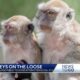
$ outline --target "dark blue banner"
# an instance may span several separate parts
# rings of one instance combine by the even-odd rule
[[[57,64],[0,64],[0,72],[51,72],[55,69],[56,65]]]

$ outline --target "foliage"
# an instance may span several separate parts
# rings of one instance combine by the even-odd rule
[[[3,20],[10,17],[14,15],[24,15],[30,17],[28,18],[33,18],[36,12],[37,8],[37,5],[41,2],[46,1],[48,0],[0,0],[0,20]],[[72,7],[75,9],[78,21],[79,20],[80,22],[80,14],[79,16],[80,8],[79,6],[80,0],[63,0],[65,1]]]

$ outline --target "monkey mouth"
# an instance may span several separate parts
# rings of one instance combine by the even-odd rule
[[[4,34],[3,39],[4,43],[8,44],[9,42],[10,44],[9,36],[5,35]]]
[[[1,33],[2,36],[13,36],[14,34],[14,32],[13,31],[3,30]]]
[[[2,37],[3,37],[3,42],[7,44],[11,43],[13,40],[15,36],[15,35],[12,34],[8,32],[5,32]]]
[[[52,30],[52,28],[46,25],[40,25],[41,30],[47,32],[51,32]]]

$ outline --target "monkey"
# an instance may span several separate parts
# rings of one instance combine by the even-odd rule
[[[76,63],[76,59],[72,60],[74,61],[71,60],[71,55],[73,58],[75,58],[75,56],[73,57],[73,53],[74,54],[77,56],[78,56],[77,53],[74,53],[76,48],[76,47],[80,45],[80,24],[76,21],[75,17],[75,13],[74,9],[73,9],[66,3],[62,0],[49,0],[48,2],[44,2],[38,5],[38,10],[33,20],[33,24],[35,25],[35,31],[37,35],[38,41],[38,42],[40,46],[43,50],[42,56],[42,60],[43,64],[50,64],[67,63]],[[49,74],[48,80],[68,80],[69,77],[72,76],[74,77],[76,74],[59,74],[62,75],[62,77],[58,75],[50,73]],[[68,57],[70,57],[70,62],[68,61]],[[79,59],[77,62],[78,64],[80,61]],[[80,76],[80,74],[77,74],[77,76]],[[68,78],[63,78],[65,76]],[[53,77],[56,76],[55,78]],[[79,52],[78,54],[80,54]],[[70,56],[68,56],[69,54]],[[77,80],[79,80],[78,78]]]
[[[3,55],[4,59],[4,63],[11,64],[13,64],[19,61],[23,60],[27,62],[29,64],[40,64],[41,62],[41,52],[39,47],[37,43],[34,39],[32,33],[34,31],[34,27],[32,23],[27,17],[20,15],[15,15],[17,16],[13,16],[8,19],[4,21],[3,20],[1,24],[2,30],[2,40],[3,44],[2,42],[3,48],[3,52],[4,50]],[[43,74],[37,73],[39,74],[35,73],[32,73],[31,79],[32,78],[34,80],[43,80]]]
[[[43,63],[58,63],[58,61],[59,61],[65,57],[68,53],[72,52],[72,51],[74,47],[75,49],[74,44],[79,44],[79,24],[75,21],[74,20],[74,10],[71,8],[66,4],[64,5],[63,1],[61,0],[50,0],[49,2],[40,4],[39,7],[38,13],[37,13],[36,17],[35,17],[33,22],[35,26],[35,29],[39,28],[38,29],[37,31],[40,33],[41,33],[41,37],[39,36],[37,37],[41,38],[40,41],[42,42],[39,42],[43,50],[43,57],[45,57],[43,61]],[[74,30],[76,30],[75,28],[75,24],[76,24],[78,28],[77,27],[77,31]],[[48,56],[51,54],[53,56]],[[49,58],[47,60],[46,56],[47,57]],[[52,52],[54,53],[56,54],[52,54]],[[65,53],[62,55],[60,54]],[[70,49],[72,50],[67,50]],[[46,54],[47,52],[47,55]]]

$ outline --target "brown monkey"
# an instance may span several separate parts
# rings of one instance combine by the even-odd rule
[[[74,50],[73,47],[74,49],[74,44],[77,43],[77,44],[79,43],[79,39],[75,39],[80,37],[78,37],[79,35],[79,26],[74,20],[74,10],[72,9],[66,4],[63,1],[59,0],[50,0],[49,2],[40,4],[39,7],[38,13],[37,14],[34,20],[34,24],[38,30],[36,31],[39,31],[39,37],[38,35],[40,42],[40,44],[43,49],[43,63],[57,63],[65,57],[66,55]],[[76,24],[78,28],[75,27],[75,23]],[[41,32],[41,37],[40,35]]]
[[[33,22],[35,26],[35,31],[37,32],[38,40],[40,45],[43,50],[43,63],[49,63],[47,64],[54,63],[52,64],[57,63],[63,63],[61,62],[65,63],[65,57],[70,54],[74,52],[75,48],[79,43],[80,46],[80,27],[79,23],[75,20],[75,14],[74,10],[67,5],[64,1],[60,0],[50,0],[50,1],[43,3],[41,3],[38,7],[38,11],[33,21]],[[48,80],[55,80],[53,74],[50,74],[50,79]],[[75,59],[74,61],[71,60],[70,59],[71,63],[75,63]],[[62,77],[61,80],[64,80]],[[79,64],[80,59],[78,62]],[[77,55],[76,53],[75,55]],[[66,63],[68,63],[67,61]],[[67,80],[67,78],[65,79]],[[68,61],[68,58],[67,59]]]
[[[24,60],[28,63],[31,64],[37,64],[41,63],[41,54],[40,49],[37,44],[37,43],[33,38],[32,31],[33,33],[34,28],[33,24],[31,22],[27,17],[19,15],[15,16],[14,16],[2,22],[2,30],[3,28],[2,33],[3,46],[4,54],[3,52],[4,56],[4,63],[11,63],[9,64],[15,63],[19,61]],[[37,73],[31,74],[35,77],[31,77],[34,79],[32,80],[41,80],[42,78],[42,73],[41,75],[37,75]]]

